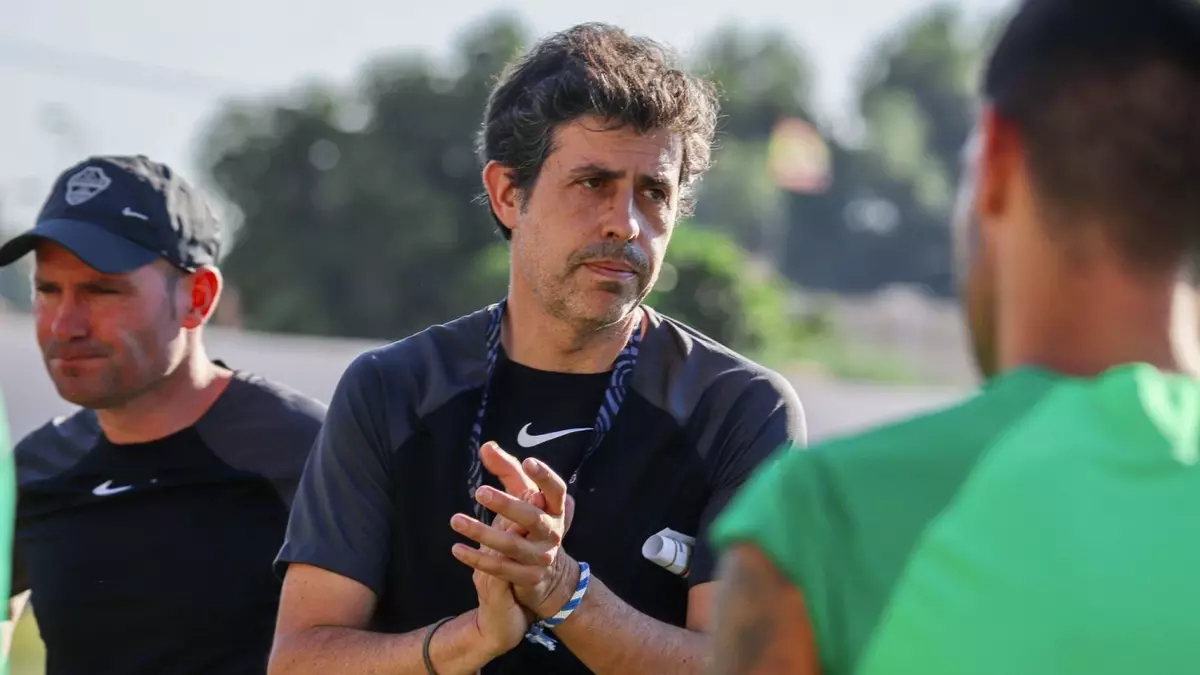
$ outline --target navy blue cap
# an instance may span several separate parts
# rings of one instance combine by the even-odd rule
[[[15,237],[0,247],[0,267],[11,264],[34,249],[40,241],[47,240],[61,245],[94,269],[109,274],[127,273],[161,258],[186,271],[216,263],[220,251],[221,233],[218,220],[202,196],[169,167],[142,156],[96,156],[71,167],[58,178],[32,229]]]

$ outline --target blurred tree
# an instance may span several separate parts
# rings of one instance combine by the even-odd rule
[[[735,349],[752,354],[785,357],[822,330],[809,330],[810,324],[800,321],[790,307],[790,286],[766,265],[751,261],[745,252],[726,234],[691,223],[683,223],[676,229],[658,283],[646,302],[656,309]]]
[[[241,212],[242,221],[223,267],[236,289],[245,327],[252,329],[395,339],[468,312],[502,296],[508,273],[508,248],[495,231],[487,210],[471,200],[482,191],[473,143],[487,95],[499,69],[522,46],[526,33],[517,22],[501,14],[465,31],[453,68],[445,69],[411,55],[378,62],[366,68],[356,96],[313,85],[284,101],[231,107],[220,117],[208,139],[208,161],[213,181]],[[747,257],[730,235],[681,226],[670,254],[671,264],[652,300],[664,310],[735,348],[758,352],[794,339],[785,283],[765,273],[756,276]],[[742,73],[740,83],[764,76],[770,81],[759,95],[737,94],[748,120],[760,114],[764,127],[745,127],[760,138],[745,146],[756,162],[777,114],[798,112],[807,71],[783,41],[776,36],[747,56],[725,42],[730,60],[721,67]],[[754,192],[744,199],[737,192],[719,200],[752,207],[764,198]],[[760,57],[777,62],[770,76],[750,68]]]
[[[767,141],[738,138],[732,134],[721,137],[720,147],[714,154],[714,164],[699,186],[696,218],[701,222],[718,224],[722,231],[729,233],[739,245],[748,250],[756,252],[766,260],[771,252],[771,246],[777,243],[773,229],[786,219],[784,192],[777,186],[767,170]]]
[[[503,290],[507,275],[494,266],[478,267],[479,256],[499,241],[487,212],[470,198],[481,189],[472,145],[491,80],[523,41],[523,30],[513,19],[500,15],[469,29],[459,45],[457,63],[449,70],[411,56],[377,62],[366,69],[357,96],[312,86],[283,105],[272,103],[230,107],[209,134],[207,158],[213,181],[242,212],[235,243],[222,266],[237,289],[248,329],[394,339],[462,314],[495,299]]]
[[[806,121],[820,131],[822,126],[813,113],[811,100],[812,70],[802,49],[777,30],[754,31],[732,26],[720,29],[702,43],[695,60],[695,70],[713,79],[722,95],[722,119],[712,169],[700,185],[696,219],[732,233],[739,244],[774,264],[790,279],[806,283],[821,277],[811,274],[807,252],[824,245],[840,226],[845,185],[835,180],[829,188],[802,194],[784,192],[768,168],[769,142],[779,120],[788,118]],[[827,134],[822,134],[834,170],[845,161],[846,151]]]
[[[860,82],[858,102],[867,129],[865,151],[857,155],[854,171],[857,195],[847,203],[846,225],[863,251],[863,270],[870,270],[854,285],[873,286],[899,282],[923,285],[938,294],[952,294],[948,222],[959,172],[959,152],[972,126],[973,84],[981,54],[980,41],[971,40],[958,7],[939,4],[923,12],[876,46]]]
[[[719,29],[701,43],[692,69],[715,82],[721,97],[721,119],[712,167],[699,186],[696,218],[698,222],[714,224],[733,235],[738,244],[765,260],[773,260],[787,216],[782,192],[767,171],[767,140],[777,120],[785,116],[808,118],[812,77],[811,68],[801,50],[781,30],[753,31],[733,25]]]
[[[766,140],[778,118],[784,116],[810,117],[812,70],[802,50],[790,40],[782,30],[751,31],[735,25],[719,29],[703,41],[693,64],[697,72],[712,79],[717,85],[722,99],[722,116],[721,135],[743,140]]]
[[[774,262],[788,278],[807,288],[843,292],[869,292],[894,283],[916,283],[943,294],[951,293],[947,222],[958,170],[958,151],[970,128],[971,75],[976,71],[983,41],[972,41],[956,8],[936,5],[922,12],[874,46],[859,85],[857,103],[866,132],[863,146],[850,148],[840,143],[812,114],[809,94],[811,75],[801,51],[776,32],[752,33],[731,27],[717,32],[705,43],[698,58],[699,69],[717,79],[724,96],[724,122],[713,169],[702,183],[696,219],[729,230],[743,246]],[[784,191],[767,167],[771,129],[785,117],[808,121],[822,138],[832,180],[827,186],[806,190]]]

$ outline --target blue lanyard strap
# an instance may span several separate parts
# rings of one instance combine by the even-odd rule
[[[641,339],[642,312],[639,306],[633,331],[628,342],[617,358],[594,425],[590,444],[585,450],[578,466],[568,480],[568,491],[573,493],[582,466],[599,446],[610,429],[623,402],[639,351]],[[507,300],[503,300],[490,308],[490,320],[486,338],[487,356],[486,378],[480,404],[471,429],[469,444],[471,463],[468,475],[468,496],[473,505],[477,519],[486,523],[491,523],[491,513],[475,500],[475,493],[482,484],[482,466],[479,453],[482,442],[483,425],[491,386],[501,347],[501,326]]]

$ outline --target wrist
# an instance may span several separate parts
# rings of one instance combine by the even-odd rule
[[[538,618],[544,620],[554,616],[570,601],[580,580],[580,564],[565,553],[560,553],[555,563],[556,567],[555,579],[551,592],[547,594],[547,600],[534,610]]]
[[[424,667],[430,668],[440,675],[452,675],[458,673],[475,673],[495,657],[492,647],[484,636],[477,621],[477,610],[472,610],[457,616],[433,630],[427,629],[426,645],[424,654],[428,657]]]
[[[486,664],[509,650],[495,640],[487,637],[479,623],[479,609],[474,609],[462,615],[463,619],[469,621],[469,638],[464,646],[469,661],[473,663]]]

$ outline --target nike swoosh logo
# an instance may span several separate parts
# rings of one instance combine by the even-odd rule
[[[122,212],[122,215],[128,217],[132,217],[148,221],[149,217],[141,213],[134,211],[130,207],[125,207]]]
[[[110,496],[124,492],[133,488],[131,485],[115,487],[112,487],[112,481],[108,480],[94,488],[92,491],[94,495],[103,497],[104,496]]]
[[[526,424],[518,433],[517,441],[520,446],[526,448],[531,448],[549,441],[571,434],[586,431],[591,431],[591,428],[574,428],[534,435],[529,433],[530,424]]]

